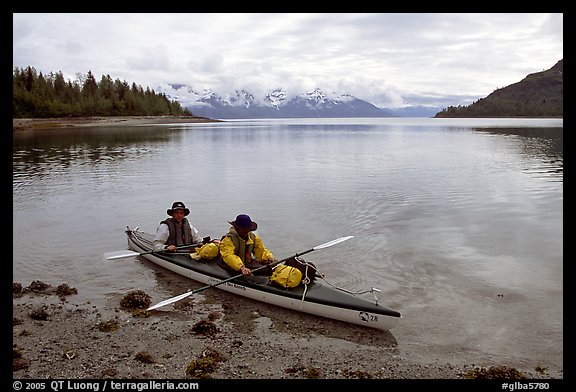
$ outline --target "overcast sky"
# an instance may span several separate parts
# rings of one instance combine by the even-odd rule
[[[13,67],[31,66],[43,73],[62,71],[66,79],[76,80],[76,74],[91,71],[99,82],[102,75],[154,89],[164,83],[183,83],[199,91],[209,88],[222,93],[243,87],[258,96],[278,87],[284,87],[289,94],[306,92],[318,87],[328,92],[348,93],[382,107],[394,107],[406,104],[434,104],[442,107],[469,103],[507,85],[518,82],[528,74],[548,69],[563,57],[563,14],[491,13],[330,14],[289,13],[257,14],[224,13],[216,14],[182,14],[160,13],[136,14],[113,13],[99,14],[58,13],[44,14],[13,14]]]

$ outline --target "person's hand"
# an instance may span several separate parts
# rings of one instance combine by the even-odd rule
[[[174,251],[176,250],[176,246],[174,245],[170,245],[165,248],[169,251]]]
[[[244,265],[243,264],[240,268],[240,272],[245,276],[251,276],[253,275],[251,271]]]

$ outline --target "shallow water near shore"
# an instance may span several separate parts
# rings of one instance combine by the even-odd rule
[[[399,326],[390,332],[403,355],[445,362],[490,363],[556,369],[563,368],[563,120],[493,119],[315,119],[227,121],[223,123],[60,129],[13,136],[13,281],[28,285],[33,279],[55,284],[66,282],[78,289],[78,297],[103,305],[109,296],[141,288],[158,301],[181,293],[181,284],[176,287],[156,267],[138,257],[104,262],[102,253],[126,249],[126,225],[153,232],[174,200],[182,200],[192,211],[190,218],[203,235],[220,237],[237,214],[246,213],[259,223],[259,234],[279,259],[340,237],[354,234],[352,239],[340,245],[311,253],[305,258],[320,267],[330,283],[351,291],[379,288],[379,302],[403,313]]]

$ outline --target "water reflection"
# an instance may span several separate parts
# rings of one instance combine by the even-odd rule
[[[520,147],[521,151],[520,153],[523,157],[526,164],[523,170],[529,174],[548,178],[552,181],[563,181],[563,128],[554,128],[476,128],[477,131],[500,136],[508,136],[513,138],[512,143]]]
[[[108,128],[94,127],[85,128],[22,132],[15,133],[13,139],[13,159],[14,173],[23,172],[34,173],[46,171],[57,171],[77,165],[81,162],[95,165],[105,165],[124,160],[137,160],[149,155],[166,143],[179,143],[184,135],[181,131],[163,127],[112,127]]]

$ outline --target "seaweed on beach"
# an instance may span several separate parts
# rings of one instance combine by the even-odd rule
[[[310,367],[305,370],[305,374],[307,379],[316,379],[321,378],[321,370],[315,367]]]
[[[77,294],[77,289],[69,286],[68,284],[64,283],[54,288],[49,284],[46,283],[39,280],[31,281],[31,283],[28,287],[23,288],[21,283],[13,282],[13,297],[22,297],[23,294],[32,292],[34,293],[50,295],[57,295],[61,300],[65,300],[65,297],[70,295]]]
[[[100,322],[97,324],[97,328],[102,332],[110,332],[118,330],[120,326],[118,321],[116,320],[111,320],[109,321],[104,321]]]
[[[47,290],[50,286],[50,285],[44,282],[37,280],[35,280],[26,288],[23,290],[26,291],[43,292]]]
[[[221,330],[212,322],[208,320],[202,320],[198,322],[193,325],[192,329],[192,333],[199,334],[209,336],[213,336]]]
[[[120,302],[120,306],[124,309],[131,311],[145,309],[149,307],[151,303],[151,297],[147,294],[141,290],[134,290],[126,294]]]
[[[285,373],[289,374],[293,374],[295,375],[300,374],[304,377],[308,379],[317,379],[321,378],[321,372],[319,368],[313,367],[306,368],[305,366],[299,365],[294,365],[296,366],[289,367],[284,370]]]
[[[360,370],[351,371],[349,370],[344,370],[343,369],[342,374],[345,378],[352,379],[373,379],[374,377],[373,375],[368,372]]]
[[[186,369],[186,375],[192,378],[199,379],[210,379],[212,378],[211,374],[217,369],[219,362],[223,362],[222,354],[218,351],[213,349],[206,349],[202,354],[200,358],[191,362]]]
[[[66,283],[59,285],[56,289],[56,294],[60,297],[62,297],[78,293],[76,288],[71,287],[67,284]]]
[[[49,314],[44,307],[42,307],[34,310],[30,313],[30,317],[35,320],[47,321],[49,316]]]
[[[31,361],[23,357],[21,351],[16,349],[17,348],[13,348],[13,372],[16,371],[30,367]]]
[[[521,372],[514,368],[510,368],[506,366],[492,366],[487,368],[483,367],[476,367],[468,371],[464,376],[465,378],[470,379],[523,379],[527,378]]]
[[[143,351],[144,352],[139,352],[135,355],[135,359],[143,363],[147,363],[150,364],[155,363],[155,361],[152,356],[149,352]]]

